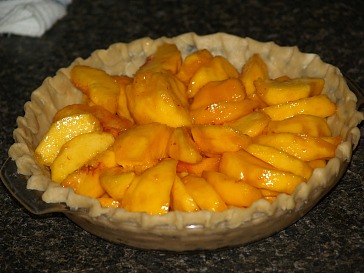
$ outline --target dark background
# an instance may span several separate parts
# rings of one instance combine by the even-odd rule
[[[362,1],[319,1],[315,0],[299,1],[241,1],[237,0],[213,1],[177,1],[167,0],[139,1],[74,0],[68,8],[68,14],[39,39],[6,34],[0,35],[0,129],[0,166],[6,161],[8,149],[13,142],[12,132],[16,126],[16,117],[23,114],[23,104],[30,99],[31,92],[38,87],[47,76],[52,76],[59,68],[67,66],[78,56],[86,58],[96,49],[105,48],[116,42],[127,42],[143,37],[175,36],[187,32],[195,32],[201,35],[219,32],[225,32],[262,41],[273,41],[282,46],[297,45],[301,51],[319,54],[323,60],[336,66],[345,74],[364,88],[364,5]],[[35,216],[29,213],[11,196],[0,182],[0,272],[363,272],[364,234],[363,190],[364,186],[364,141],[363,136],[349,168],[337,187],[310,212],[295,224],[271,237],[249,245],[224,250],[190,253],[177,253],[137,250],[127,246],[112,244],[87,233],[60,214],[55,214],[50,217]]]

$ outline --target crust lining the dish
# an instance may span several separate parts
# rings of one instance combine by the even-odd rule
[[[262,43],[249,38],[244,38],[222,33],[203,36],[199,36],[194,33],[188,33],[172,38],[163,37],[155,40],[146,37],[127,44],[118,42],[107,49],[94,51],[88,59],[77,58],[69,67],[60,69],[55,76],[46,78],[41,86],[32,93],[31,100],[25,104],[25,115],[17,119],[18,128],[14,130],[15,143],[10,148],[9,155],[16,163],[20,173],[29,176],[27,188],[44,191],[43,200],[49,203],[65,202],[73,211],[80,208],[87,209],[90,217],[98,217],[100,221],[115,229],[137,226],[145,230],[159,228],[163,230],[195,230],[196,234],[208,230],[233,229],[237,227],[253,225],[269,219],[271,224],[279,225],[279,217],[290,211],[297,211],[306,204],[319,198],[336,183],[345,163],[350,161],[353,148],[358,144],[360,132],[357,126],[363,119],[363,113],[356,111],[356,97],[349,89],[339,69],[322,61],[318,55],[301,53],[297,47],[280,47],[272,42]],[[52,118],[57,110],[69,104],[81,102],[82,93],[70,83],[70,70],[75,65],[82,64],[102,69],[113,75],[125,74],[131,77],[144,62],[146,57],[154,53],[158,45],[165,43],[175,43],[182,53],[183,58],[195,50],[207,48],[213,55],[223,55],[240,71],[243,65],[252,54],[258,53],[267,64],[272,78],[284,75],[292,77],[321,77],[325,79],[324,93],[337,104],[338,109],[336,114],[327,120],[334,135],[342,135],[345,141],[338,147],[335,158],[331,159],[325,168],[316,169],[308,182],[300,184],[292,195],[281,194],[272,204],[265,200],[259,200],[247,209],[230,209],[220,213],[201,211],[194,213],[170,212],[162,216],[152,216],[145,213],[130,213],[122,209],[102,208],[96,199],[78,195],[71,190],[51,181],[49,170],[36,162],[33,155],[35,148],[51,124]]]

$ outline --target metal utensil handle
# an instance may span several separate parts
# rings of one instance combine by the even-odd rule
[[[50,213],[57,212],[64,212],[69,210],[65,204],[55,203],[47,203],[42,200],[42,191],[32,190],[27,189],[27,177],[23,175],[18,173],[17,168],[15,161],[8,157],[1,169],[1,178],[3,183],[10,192],[26,209],[32,213],[37,215]]]

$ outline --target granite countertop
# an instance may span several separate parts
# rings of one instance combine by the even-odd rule
[[[156,0],[148,1],[109,1],[105,0],[75,1],[68,7],[68,13],[40,38],[35,38],[7,35],[0,35],[0,117],[1,133],[0,166],[6,161],[8,149],[13,142],[12,132],[16,126],[16,117],[23,114],[23,106],[33,90],[40,86],[45,77],[54,75],[59,68],[67,66],[78,56],[87,57],[94,49],[105,48],[115,42],[127,42],[143,37],[175,36],[179,34],[192,31],[201,35],[219,32],[225,32],[262,41],[273,41],[283,46],[297,45],[302,52],[318,53],[324,61],[334,65],[364,88],[364,5],[362,1],[318,1],[314,0],[300,1],[265,1],[261,0],[191,1]],[[286,229],[268,238],[245,246],[213,251],[205,251],[190,253],[176,253],[156,251],[145,251],[107,242],[88,233],[77,226],[62,214],[43,216],[32,215],[11,196],[1,182],[0,187],[0,272],[307,272],[364,272],[363,254],[364,250],[364,214],[363,210],[364,176],[364,138],[362,137],[348,169],[341,181],[319,204],[300,220]]]

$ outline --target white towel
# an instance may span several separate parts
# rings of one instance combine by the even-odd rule
[[[73,0],[0,0],[0,33],[6,33],[13,34],[36,37],[40,37],[59,19],[66,15],[66,6]]]

